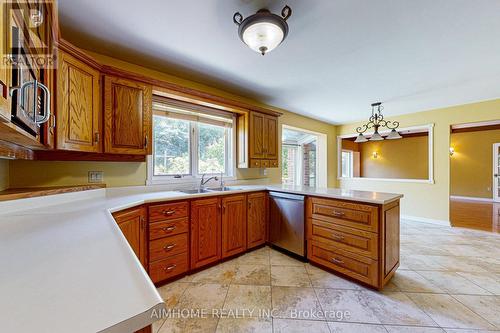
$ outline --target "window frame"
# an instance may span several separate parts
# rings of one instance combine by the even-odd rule
[[[189,146],[190,152],[190,174],[182,175],[179,179],[178,175],[154,175],[154,154],[155,142],[152,143],[152,154],[147,156],[147,174],[146,185],[156,185],[197,183],[203,175],[198,173],[199,163],[198,165],[199,155],[199,146],[198,142],[199,136],[199,121],[191,120],[189,120],[190,141]],[[225,129],[225,171],[223,177],[224,180],[235,180],[236,160],[236,116],[233,114],[232,121],[232,126]],[[206,173],[205,176],[215,176],[220,175],[220,173]],[[154,139],[154,123],[153,125],[153,141]],[[169,118],[166,115],[162,117]],[[157,116],[163,116],[157,114]],[[154,116],[152,120],[154,122]]]

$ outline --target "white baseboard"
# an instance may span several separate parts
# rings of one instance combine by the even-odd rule
[[[401,219],[408,220],[416,222],[433,224],[437,225],[446,226],[451,226],[451,225],[450,221],[444,220],[433,219],[421,217],[405,215],[401,215]]]
[[[489,202],[493,202],[495,201],[491,198],[470,197],[464,196],[450,196],[450,199],[461,200],[474,201]]]

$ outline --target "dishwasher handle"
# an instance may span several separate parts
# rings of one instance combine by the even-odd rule
[[[301,201],[305,201],[305,196],[301,195],[292,194],[279,192],[269,192],[269,196],[272,197],[282,198],[292,200]]]

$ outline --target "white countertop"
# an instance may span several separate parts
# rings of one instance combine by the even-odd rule
[[[398,199],[403,195],[383,193],[275,185],[248,186],[237,186],[241,190],[196,194],[186,194],[174,191],[153,191],[153,187],[136,187],[105,189],[2,202],[0,208],[0,332],[74,332],[132,332],[155,321],[150,312],[163,306],[162,299],[113,219],[110,213],[145,203],[266,190],[365,202],[375,204],[385,204]]]

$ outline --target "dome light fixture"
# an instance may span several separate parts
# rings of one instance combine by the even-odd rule
[[[396,130],[399,126],[399,122],[395,121],[390,121],[384,120],[384,116],[382,114],[383,107],[381,102],[371,104],[372,110],[372,114],[367,123],[360,127],[356,128],[358,135],[354,142],[359,143],[370,141],[380,141],[384,140],[384,136],[383,138],[378,131],[380,127],[386,127],[392,131],[387,135],[386,139],[391,140],[397,139],[401,139],[402,137]],[[373,128],[374,128],[374,132],[368,140],[363,134],[367,131],[367,130]]]
[[[274,49],[281,44],[286,37],[289,29],[286,21],[291,16],[292,12],[290,6],[286,6],[282,9],[281,16],[272,13],[266,9],[261,9],[256,13],[244,19],[242,15],[238,12],[235,13],[233,17],[233,21],[238,27],[238,33],[241,40],[249,47],[253,50],[264,55]]]

